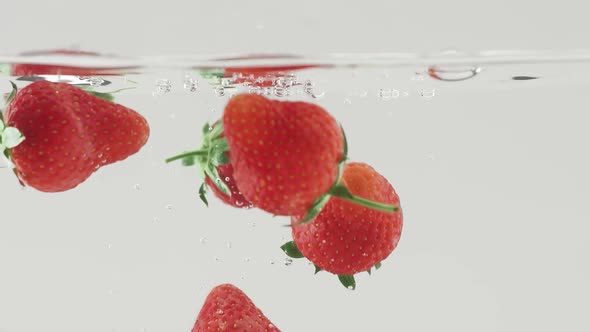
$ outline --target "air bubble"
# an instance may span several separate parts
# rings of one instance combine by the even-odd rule
[[[166,204],[165,207],[167,210],[172,210],[173,207],[172,204]]]
[[[235,203],[238,207],[240,207],[244,205],[243,201],[239,200],[236,200]]]
[[[420,92],[420,96],[425,99],[430,99],[434,97],[435,95],[435,89],[430,89],[432,90],[423,90]]]
[[[198,81],[195,79],[187,75],[184,79],[184,89],[189,92],[196,92],[198,88]]]
[[[214,88],[214,92],[216,96],[221,97],[225,96],[225,90],[224,86],[218,86]]]
[[[136,184],[132,187],[136,190],[141,190],[141,185],[140,184]]]
[[[199,240],[199,241],[201,244],[205,244],[207,242],[207,238],[205,237],[201,237]]]
[[[153,221],[154,223],[158,223],[160,221],[159,217],[155,216],[154,218],[153,216]]]
[[[225,177],[224,181],[225,180],[227,182],[231,181],[230,180],[230,178],[229,177]]]
[[[226,245],[227,248],[230,249],[232,248],[232,242],[227,242]]]
[[[153,93],[154,96],[161,95],[163,95],[171,92],[172,88],[172,85],[169,79],[157,79],[155,83],[155,89]]]
[[[107,244],[107,249],[111,249],[112,248],[112,244],[110,243]]]
[[[240,276],[240,279],[243,280],[246,278],[246,274],[244,273],[243,272]]]
[[[344,104],[350,105],[352,102],[349,98],[345,98],[344,100]]]
[[[97,87],[102,86],[105,82],[105,80],[99,77],[83,76],[79,76],[78,78],[79,80],[87,82],[92,87]]]
[[[270,260],[270,264],[273,265],[275,264],[275,261],[274,260]]]
[[[364,98],[368,96],[368,92],[366,91],[361,91],[359,95],[361,98]]]
[[[379,97],[383,100],[388,100],[399,97],[399,91],[395,89],[392,89],[389,88],[385,89],[380,89],[378,93]]]
[[[278,86],[280,87],[275,87],[274,92],[275,96],[280,97],[282,97],[286,95],[286,89],[283,87],[282,87]]]
[[[244,257],[244,262],[248,263],[252,260],[251,259],[250,257],[246,257],[245,259]]]
[[[289,266],[292,265],[293,261],[292,259],[287,257],[287,258],[284,259],[284,264],[285,266]]]

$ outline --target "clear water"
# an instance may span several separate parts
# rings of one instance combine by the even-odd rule
[[[442,54],[426,57],[408,54],[339,55],[297,58],[218,60],[214,57],[191,58],[39,57],[4,56],[3,63],[33,62],[95,67],[134,67],[109,77],[43,76],[43,79],[68,81],[73,84],[93,84],[98,92],[134,87],[116,94],[116,101],[141,113],[150,122],[151,134],[148,144],[137,154],[123,162],[104,167],[77,188],[60,194],[41,193],[31,188],[21,188],[9,169],[0,169],[2,212],[0,225],[0,331],[128,331],[165,332],[189,331],[210,288],[227,281],[241,287],[282,331],[584,331],[590,327],[586,318],[590,295],[588,258],[590,174],[588,91],[590,62],[586,53],[498,53]],[[276,218],[256,210],[232,209],[212,197],[208,208],[200,202],[197,191],[201,181],[196,169],[163,162],[168,157],[200,146],[202,124],[219,119],[229,98],[236,93],[260,93],[279,100],[303,100],[324,106],[347,130],[350,159],[369,163],[393,183],[400,196],[404,213],[404,228],[399,246],[375,273],[357,275],[357,290],[346,290],[328,273],[313,274],[314,267],[305,260],[289,260],[278,247],[291,238],[286,218]],[[321,65],[260,80],[274,83],[264,89],[233,83],[236,76],[216,80],[202,74],[237,66],[311,65]],[[30,81],[6,74],[0,80],[0,93],[10,92],[10,79],[22,87]]]

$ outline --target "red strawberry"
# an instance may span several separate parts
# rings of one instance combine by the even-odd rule
[[[212,289],[205,301],[199,313],[193,328],[191,332],[199,332],[214,331],[251,332],[280,331],[262,312],[252,301],[246,294],[236,287],[230,284],[222,284]]]
[[[210,126],[206,124],[203,129],[203,144],[200,150],[186,152],[176,156],[166,159],[166,162],[182,159],[184,166],[191,166],[198,162],[201,171],[204,178],[204,182],[199,189],[199,194],[204,203],[208,205],[206,197],[206,188],[211,189],[215,195],[225,203],[238,208],[250,208],[254,205],[243,196],[236,183],[233,174],[233,168],[228,158],[229,152],[224,151],[227,144],[222,132],[222,127],[219,121]]]
[[[380,262],[388,257],[397,245],[401,235],[403,220],[401,208],[395,213],[388,213],[375,210],[349,202],[334,196],[311,222],[299,226],[299,221],[304,215],[292,217],[292,232],[295,248],[292,243],[286,244],[282,249],[298,258],[297,250],[320,269],[339,275],[347,285],[354,287],[353,275],[359,272],[368,271],[374,266],[380,267]],[[399,206],[399,198],[391,184],[370,166],[364,163],[350,163],[345,166],[341,182],[353,194],[371,200]]]
[[[244,94],[233,97],[226,106],[222,120],[234,170],[234,177],[244,196],[259,208],[276,215],[295,215],[306,213],[318,198],[327,193],[338,180],[339,165],[345,158],[344,139],[342,131],[335,119],[321,107],[310,103],[271,100],[261,96]]]
[[[112,75],[118,75],[117,72],[125,69],[129,69],[132,67],[110,68],[102,68],[82,67],[63,65],[40,64],[30,63],[23,63],[19,64],[11,64],[10,73],[13,76],[24,76],[47,75],[63,75],[86,76],[95,76],[99,75],[103,76]],[[100,54],[93,52],[75,50],[60,49],[56,50],[23,53],[24,56],[57,55],[96,57],[100,56]]]
[[[7,126],[18,128],[26,139],[10,151],[10,157],[15,165],[15,172],[23,183],[44,192],[58,192],[71,189],[83,182],[100,167],[123,160],[139,151],[147,141],[150,131],[147,121],[138,113],[121,105],[104,100],[76,87],[63,83],[53,83],[45,81],[37,81],[20,90],[9,104],[5,112]]]

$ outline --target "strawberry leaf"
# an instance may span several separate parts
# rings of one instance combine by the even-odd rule
[[[0,64],[0,74],[6,75],[10,75],[11,68],[10,64]]]
[[[322,271],[322,269],[316,265],[314,264],[315,269],[314,274],[316,274],[321,271]]]
[[[11,87],[12,85],[12,90],[11,92],[6,99],[6,104],[8,104],[13,100],[16,95],[18,91],[18,88],[14,82],[10,81]]]
[[[316,199],[316,200],[312,205],[310,209],[307,212],[303,219],[299,220],[296,224],[297,225],[301,225],[307,223],[315,218],[321,211],[325,205],[326,205],[330,198],[330,194],[325,194]]]
[[[344,161],[348,159],[348,145],[346,135],[344,130],[342,126],[340,126],[343,137],[343,157],[342,161]]]
[[[356,286],[356,282],[354,276],[352,275],[338,275],[338,278],[343,286],[350,290],[355,290]]]
[[[224,151],[218,150],[214,150],[213,154],[211,157],[211,163],[216,166],[223,165],[229,163],[229,159]]]
[[[229,145],[226,138],[217,138],[213,140],[212,140],[211,144],[212,144],[214,150],[224,152],[229,150]]]
[[[199,195],[200,199],[204,202],[207,207],[208,207],[208,202],[206,198],[206,196],[207,188],[205,183],[202,183],[199,189]]]
[[[209,123],[205,123],[204,127],[203,125],[202,131],[203,135],[207,135],[211,129],[211,125],[210,127]]]
[[[297,247],[294,242],[295,241],[290,241],[281,246],[281,248],[285,253],[288,256],[292,258],[303,258],[304,256]]]
[[[97,97],[107,101],[112,102],[114,101],[114,96],[110,93],[105,93],[101,92],[91,91],[86,90],[86,92]]]
[[[21,132],[16,128],[14,127],[5,127],[7,128],[3,128],[1,136],[1,141],[0,143],[5,147],[10,149],[16,146],[22,142],[25,139]]]
[[[223,69],[215,68],[213,69],[204,69],[199,71],[200,74],[203,78],[208,79],[218,79],[223,78],[225,74],[225,70]]]
[[[193,166],[195,163],[195,157],[193,156],[184,156],[186,157],[182,158],[181,162],[183,166]]]
[[[205,169],[205,173],[213,182],[216,187],[223,193],[228,196],[231,196],[231,192],[229,188],[227,186],[224,181],[222,181],[216,168],[213,164],[208,164]]]

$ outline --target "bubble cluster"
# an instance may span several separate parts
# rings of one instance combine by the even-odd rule
[[[154,96],[157,96],[166,94],[171,92],[172,88],[172,84],[170,80],[166,79],[157,79],[155,83],[155,89],[153,93]]]

